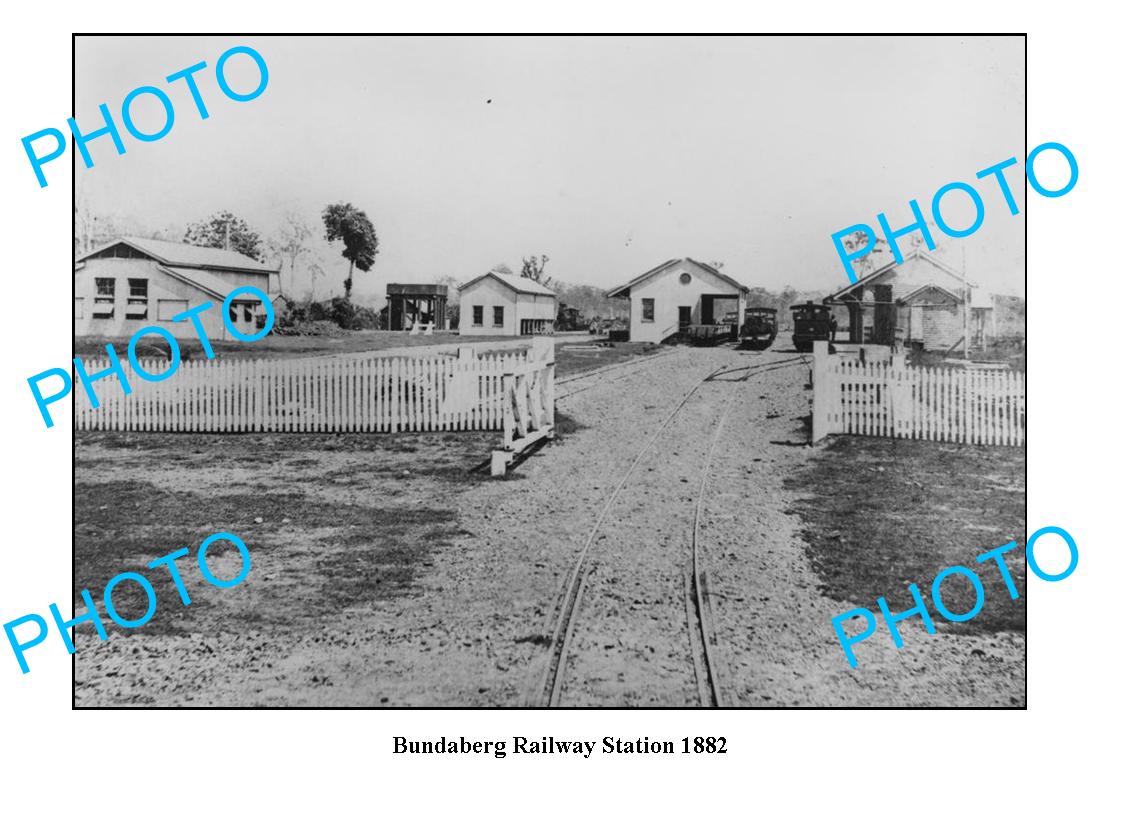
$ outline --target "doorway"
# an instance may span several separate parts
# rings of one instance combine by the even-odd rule
[[[678,306],[678,323],[680,331],[690,326],[692,321],[692,306]]]

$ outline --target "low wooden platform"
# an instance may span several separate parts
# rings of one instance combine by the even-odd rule
[[[736,340],[736,326],[729,324],[712,324],[710,325],[691,325],[683,329],[682,333],[693,345],[715,345],[722,342]]]

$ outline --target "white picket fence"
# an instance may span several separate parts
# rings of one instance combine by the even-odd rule
[[[816,342],[813,377],[812,443],[834,433],[896,437],[972,444],[1021,446],[1025,444],[1026,422],[1025,374],[1012,371],[905,366],[903,354],[884,362],[863,362],[855,358],[828,354],[826,342]]]
[[[144,382],[123,362],[133,392],[125,396],[115,376],[92,383],[101,405],[95,409],[75,376],[75,429],[84,430],[195,432],[364,432],[502,430],[504,417],[504,373],[522,369],[528,361],[527,348],[476,356],[471,346],[460,346],[459,356],[431,355],[422,357],[342,356],[272,359],[189,360],[163,382]],[[168,370],[168,361],[144,360],[141,365],[152,375]],[[108,360],[85,362],[91,375],[108,367]]]

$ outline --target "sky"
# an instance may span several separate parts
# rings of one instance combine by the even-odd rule
[[[547,274],[567,283],[614,287],[673,257],[723,262],[723,270],[750,286],[832,292],[848,283],[830,234],[884,212],[894,228],[909,224],[908,199],[916,198],[928,214],[934,192],[950,181],[972,182],[986,204],[983,225],[965,240],[935,234],[939,252],[991,292],[1025,295],[1025,47],[1023,38],[427,37],[79,37],[75,57],[76,122],[87,132],[99,126],[99,103],[117,114],[128,91],[145,84],[166,88],[177,112],[172,131],[158,142],[140,142],[123,133],[127,152],[119,157],[107,137],[90,142],[95,167],[75,166],[78,200],[95,211],[180,238],[185,225],[227,208],[267,236],[292,212],[320,231],[319,214],[327,204],[345,200],[366,211],[379,234],[379,254],[370,273],[356,272],[356,299],[381,298],[387,282],[431,282],[448,275],[465,281],[503,262],[517,271],[524,256],[548,254]],[[239,103],[221,95],[213,70],[219,54],[238,44],[259,50],[269,68],[269,86],[254,100]],[[1019,162],[1008,174],[1021,215],[1011,216],[993,179],[977,182],[975,173],[1012,156]],[[195,76],[211,116],[201,121],[183,81],[167,86],[163,77],[205,59],[209,67]],[[315,249],[331,266],[317,290],[341,293],[347,263],[323,243]],[[257,72],[248,56],[228,62],[230,86],[246,92],[256,86]],[[961,228],[975,219],[965,194],[953,193],[943,201],[946,222]],[[142,97],[131,110],[139,127],[157,130],[164,116],[153,97]]]

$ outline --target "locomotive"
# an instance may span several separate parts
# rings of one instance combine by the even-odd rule
[[[837,322],[829,307],[810,302],[791,306],[794,326],[793,335],[793,344],[796,350],[802,352],[809,352],[813,350],[813,343],[817,340],[827,340],[833,343]]]

